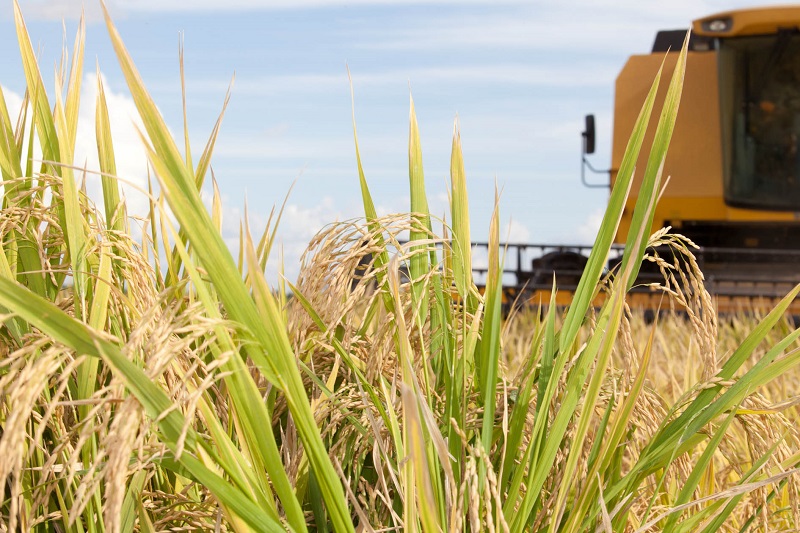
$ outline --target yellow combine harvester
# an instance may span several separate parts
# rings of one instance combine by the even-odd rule
[[[800,278],[800,6],[736,10],[706,17],[693,22],[681,107],[663,173],[671,178],[656,209],[653,229],[670,226],[702,247],[698,255],[709,291],[717,297],[721,307],[731,308],[753,299],[782,297]],[[651,54],[631,56],[616,80],[612,157],[609,186],[613,186],[631,130],[658,68],[664,61],[666,73],[673,69],[687,30],[658,31]],[[525,297],[538,300],[538,291],[547,289],[555,272],[560,286],[568,292],[585,265],[588,249],[575,246],[543,246],[512,244],[509,274],[515,275],[517,292],[524,286]],[[624,243],[637,197],[639,182],[634,181],[616,241]],[[584,134],[584,157],[594,151],[594,118],[589,115]],[[656,121],[652,121],[644,146],[652,140]],[[658,98],[663,102],[667,84],[663,84]],[[636,166],[644,170],[646,153]],[[646,269],[642,281],[648,282]]]

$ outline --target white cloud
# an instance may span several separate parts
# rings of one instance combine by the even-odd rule
[[[354,145],[352,139],[346,138],[312,138],[296,136],[277,136],[253,134],[240,134],[234,133],[221,137],[215,148],[214,154],[218,157],[230,157],[239,160],[246,160],[255,159],[259,160],[302,159],[326,159],[347,156],[354,160]]]
[[[125,198],[129,214],[140,216],[145,214],[149,207],[148,198],[137,189],[147,190],[147,157],[138,130],[145,131],[132,98],[126,94],[112,91],[101,75],[108,109],[117,174],[120,179],[121,188]],[[96,100],[98,91],[96,74],[86,74],[83,81],[75,151],[75,162],[77,166],[85,167],[91,171],[99,171],[96,135]],[[88,174],[87,179],[87,187],[92,198],[97,202],[102,201],[101,180],[97,174]]]
[[[447,66],[400,68],[377,72],[363,73],[353,70],[352,75],[354,87],[378,85],[395,85],[408,81],[413,85],[427,83],[463,83],[493,85],[519,85],[553,87],[584,85],[606,87],[614,75],[593,62],[584,64],[564,63],[550,65],[525,63],[485,64],[474,64],[456,67]],[[279,91],[303,89],[319,90],[319,86],[332,86],[347,87],[347,76],[344,72],[340,75],[304,75],[261,78],[257,80],[244,80],[236,86],[243,91],[264,91],[265,88]]]
[[[258,11],[361,6],[406,5],[410,4],[429,5],[433,3],[442,5],[455,4],[461,5],[468,4],[480,5],[484,4],[518,4],[523,0],[227,0],[223,2],[216,0],[107,0],[106,3],[112,15],[116,18],[129,13],[144,12],[209,12],[232,11]],[[82,6],[85,11],[87,20],[94,21],[102,20],[102,10],[99,1],[81,2],[77,0],[20,0],[20,5],[26,17],[51,20],[76,19],[80,16]]]
[[[514,219],[510,219],[506,224],[500,234],[500,238],[502,242],[517,243],[526,243],[531,241],[531,232],[525,225]]]
[[[558,11],[546,10],[540,13],[523,14],[517,13],[506,13],[477,17],[460,16],[457,20],[439,19],[427,20],[417,25],[377,35],[369,35],[363,46],[390,49],[426,50],[449,48],[459,49],[479,47],[497,47],[517,49],[537,49],[549,54],[562,53],[566,50],[606,51],[610,48],[629,50],[636,42],[625,18],[611,18],[603,14],[590,18],[578,13],[578,18],[568,17],[564,19]],[[600,41],[601,35],[610,39]]]
[[[147,189],[147,159],[137,128],[142,128],[134,102],[129,96],[109,89],[108,85],[104,82],[117,172],[130,215],[142,215],[146,213],[149,206],[147,199],[140,191]],[[87,170],[86,178],[88,194],[96,204],[102,206],[102,192],[96,141],[95,116],[97,92],[97,78],[95,74],[86,74],[83,80],[81,90],[81,102],[78,117],[75,152],[73,161],[75,166]],[[18,115],[22,104],[22,97],[7,89],[3,89],[10,116],[14,118]],[[41,153],[37,142],[34,148],[34,160],[41,160]],[[82,173],[75,171],[76,179],[83,179]]]
[[[277,282],[282,261],[285,277],[293,283],[299,272],[300,259],[312,238],[325,226],[339,220],[344,220],[357,217],[361,213],[346,213],[337,208],[332,198],[325,198],[317,205],[300,205],[291,201],[285,206],[266,271],[268,281],[273,284]],[[245,210],[242,202],[231,198],[223,194],[222,200],[223,214],[222,235],[231,252],[237,257],[239,248],[239,225],[245,218]],[[259,240],[264,231],[272,205],[255,204],[250,200],[247,215],[253,239]],[[280,206],[274,206],[276,214]]]
[[[605,212],[605,208],[599,208],[587,214],[582,223],[576,228],[574,244],[589,244],[594,242],[602,222]]]
[[[440,84],[500,87],[517,86],[551,88],[580,87],[608,88],[614,81],[615,69],[596,62],[571,62],[554,64],[507,63],[503,64],[474,64],[458,67],[445,66],[400,68],[371,72],[353,70],[352,76],[356,97],[364,87],[385,86],[398,86],[410,83],[412,87],[428,84]],[[346,72],[343,67],[340,74],[313,73],[251,77],[238,76],[233,88],[233,95],[256,95],[260,97],[277,94],[326,93],[338,89],[346,98],[349,84]],[[191,76],[186,82],[192,94],[203,92],[221,95],[230,87],[228,79],[205,79]],[[176,92],[180,90],[179,84],[154,82],[149,85],[149,89],[160,92]]]
[[[101,4],[99,0],[94,1],[74,0],[18,0],[25,20],[78,20],[83,12],[87,22],[97,22],[102,21],[103,17]],[[13,12],[10,1],[0,8],[0,18],[12,16]]]
[[[15,121],[19,114],[22,104],[22,97],[10,90],[0,85],[0,91],[2,91],[3,95],[9,115],[12,121]]]
[[[521,6],[534,9],[536,14],[544,19],[551,10],[560,16],[550,18],[554,30],[565,36],[578,37],[581,27],[573,24],[583,15],[600,21],[629,20],[638,17],[656,18],[678,20],[685,24],[693,18],[741,7],[773,4],[772,0],[678,0],[668,3],[644,2],[637,0],[573,0],[568,3],[559,3],[548,0],[527,1],[523,0],[228,0],[224,2],[216,0],[106,0],[112,15],[117,16],[138,12],[208,12],[231,11],[267,11],[271,10],[408,5],[428,6],[433,5],[467,5],[500,7]],[[90,20],[99,20],[102,13],[99,2],[80,2],[76,0],[20,0],[20,4],[26,16],[49,19],[78,18],[82,6]],[[510,25],[505,35],[497,36],[505,40],[519,38],[522,34],[516,25]],[[491,32],[490,25],[478,34],[469,35],[485,42],[485,35]],[[550,31],[545,35],[556,35]]]
[[[378,202],[375,207],[377,215],[380,217],[386,216],[398,213],[408,212],[410,203],[410,195],[406,194],[395,198],[387,204],[383,198],[373,198],[374,201]]]
[[[131,11],[210,11],[233,10],[260,10],[341,7],[407,4],[456,4],[460,5],[469,4],[520,4],[523,0],[229,0],[222,2],[215,0],[195,0],[191,2],[187,2],[180,0],[115,0],[112,4]]]
[[[132,99],[128,96],[109,89],[108,84],[104,83],[105,93],[109,111],[118,175],[132,185],[122,185],[130,215],[144,215],[149,207],[146,197],[135,188],[140,187],[146,189],[147,164],[146,155],[137,131],[137,126],[141,129],[141,122]],[[268,279],[274,284],[277,280],[282,251],[285,274],[293,282],[299,271],[299,260],[313,236],[326,225],[338,220],[359,217],[360,213],[346,213],[336,208],[331,198],[325,198],[321,203],[311,206],[287,203],[277,234],[277,242],[268,266]],[[83,82],[75,154],[76,165],[92,170],[99,169],[95,132],[95,105],[97,93],[97,80],[95,74],[87,75]],[[223,195],[223,238],[235,257],[239,247],[239,224],[244,218],[243,198],[238,201]],[[254,239],[259,239],[265,227],[272,206],[255,205],[251,202],[248,214]],[[0,86],[12,119],[18,115],[22,104],[22,96]],[[99,175],[87,174],[87,188],[90,195],[98,205],[102,205],[102,192]],[[211,201],[210,194],[204,190],[202,197],[209,208]]]
[[[775,4],[770,0],[704,0],[677,0],[668,3],[633,0],[571,0],[567,2],[554,2],[550,0],[536,0],[517,7],[509,6],[486,13],[468,15],[458,12],[452,15],[424,17],[416,23],[395,29],[376,31],[361,31],[365,38],[363,46],[373,49],[378,48],[418,50],[489,48],[495,47],[522,50],[538,50],[545,56],[563,55],[567,51],[585,54],[615,54],[646,53],[656,30],[689,28],[692,20],[718,12],[739,8]]]

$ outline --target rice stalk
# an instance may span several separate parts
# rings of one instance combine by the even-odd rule
[[[142,242],[134,242],[118,181],[108,111],[99,80],[96,124],[104,204],[97,208],[77,181],[85,172],[73,160],[84,38],[81,24],[70,61],[65,53],[51,106],[17,3],[15,18],[27,87],[24,109],[14,121],[0,99],[0,168],[4,193],[0,218],[0,495],[0,530],[127,531],[185,530],[272,531],[406,530],[435,531],[728,531],[797,528],[800,451],[796,390],[800,332],[785,314],[800,287],[764,315],[717,317],[689,241],[664,229],[648,236],[654,206],[662,187],[661,170],[679,101],[685,49],[669,84],[624,260],[615,273],[605,274],[605,258],[618,225],[655,100],[660,72],[634,129],[596,244],[571,306],[550,304],[503,320],[499,207],[492,216],[489,271],[482,295],[471,280],[470,231],[461,131],[454,127],[450,168],[451,226],[428,213],[418,118],[411,101],[409,121],[410,212],[378,218],[360,159],[353,115],[356,160],[366,218],[326,226],[310,243],[291,298],[269,286],[263,272],[275,240],[279,212],[255,239],[246,220],[241,223],[239,260],[224,247],[219,192],[212,172],[213,201],[210,214],[200,198],[229,95],[196,165],[188,139],[184,70],[179,51],[185,138],[178,143],[169,132],[108,15],[105,22],[145,128],[141,135],[151,164],[150,211],[141,220]],[[663,273],[664,312],[652,325],[628,305],[627,295],[644,260]],[[33,164],[34,139],[42,148],[44,164]]]

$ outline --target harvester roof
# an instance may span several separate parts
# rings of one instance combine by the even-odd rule
[[[730,37],[766,34],[773,34],[783,29],[797,29],[800,25],[800,6],[783,6],[754,8],[728,11],[704,17],[693,22],[692,30],[694,34],[712,37]]]

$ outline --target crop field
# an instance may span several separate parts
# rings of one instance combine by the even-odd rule
[[[200,149],[170,133],[108,14],[107,30],[144,126],[142,137],[153,173],[149,214],[142,220],[129,219],[119,186],[103,88],[98,88],[96,126],[104,195],[93,204],[81,186],[84,171],[73,164],[83,60],[83,25],[52,93],[45,88],[20,9],[14,6],[27,86],[21,117],[10,116],[0,91],[0,166],[3,187],[0,254],[0,531],[118,532],[143,531],[481,531],[500,532],[791,531],[800,529],[800,443],[798,401],[800,332],[787,312],[800,287],[768,309],[718,317],[686,240],[665,230],[648,236],[653,210],[663,183],[661,170],[680,102],[685,48],[674,72],[659,73],[636,124],[586,270],[569,306],[544,305],[503,316],[498,204],[492,217],[486,288],[480,292],[472,280],[468,199],[458,123],[453,135],[448,221],[436,220],[428,211],[417,122],[412,101],[409,128],[409,212],[379,218],[362,166],[355,135],[354,179],[360,180],[364,219],[330,224],[310,242],[297,280],[271,287],[264,275],[282,213],[276,209],[266,228],[242,227],[237,255],[222,241],[218,191],[209,210],[199,195],[209,173],[219,122]],[[614,273],[604,269],[640,149],[649,154],[624,260]],[[663,312],[652,323],[625,302],[643,259],[663,267]],[[671,245],[683,260],[678,266],[644,254],[652,243]],[[657,84],[670,84],[663,110],[654,105]],[[652,146],[642,144],[650,120],[659,122]],[[599,291],[606,292],[601,308],[593,305]]]

